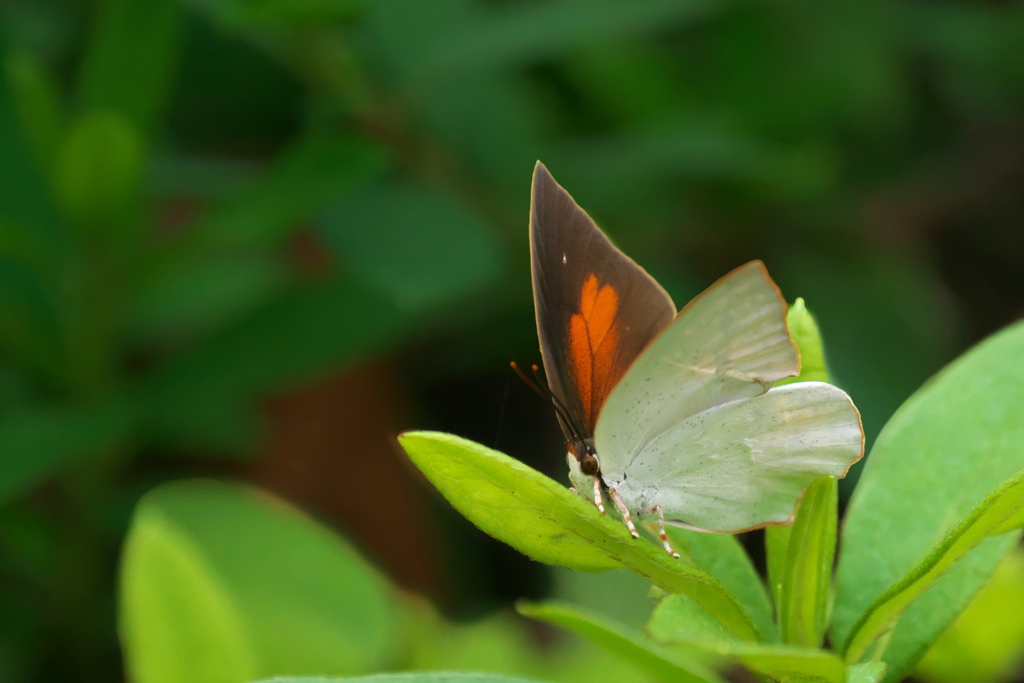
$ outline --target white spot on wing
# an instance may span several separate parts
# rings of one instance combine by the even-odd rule
[[[562,261],[563,265],[567,263],[567,255],[564,253],[563,252]]]

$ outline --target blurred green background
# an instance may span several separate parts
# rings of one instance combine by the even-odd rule
[[[729,0],[3,0],[0,7],[0,681],[116,681],[122,676],[115,621],[117,562],[132,510],[142,494],[161,482],[196,476],[239,478],[278,493],[342,532],[400,586],[430,598],[453,620],[480,617],[519,597],[588,592],[477,533],[434,495],[399,454],[393,436],[402,428],[442,428],[496,447],[563,479],[563,449],[551,410],[512,377],[507,362],[537,362],[526,238],[530,173],[539,158],[618,243],[662,282],[680,305],[726,271],[752,258],[763,258],[789,300],[802,295],[821,324],[833,374],[861,408],[870,439],[919,383],[966,347],[1024,312],[1024,3],[1015,1]]]

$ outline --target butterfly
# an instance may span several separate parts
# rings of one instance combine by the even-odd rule
[[[606,493],[634,537],[639,537],[632,519],[655,521],[665,550],[676,556],[663,529],[666,523],[701,531],[732,533],[793,522],[798,501],[811,481],[826,475],[842,477],[863,454],[864,437],[859,413],[845,391],[823,382],[799,382],[773,387],[777,381],[800,374],[800,358],[786,325],[787,304],[761,261],[752,261],[725,275],[678,312],[670,296],[651,276],[613,244],[539,161],[533,176],[530,224],[532,279],[539,340],[547,386],[545,393],[553,404],[566,441],[570,482],[603,512]]]

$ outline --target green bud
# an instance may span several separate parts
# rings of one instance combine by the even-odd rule
[[[816,381],[829,382],[829,377],[825,361],[823,346],[818,327],[814,318],[808,310],[802,298],[797,298],[789,309],[787,316],[787,324],[790,335],[796,344],[800,354],[801,362],[801,371],[798,377],[790,378],[778,382],[779,385],[800,381]]]
[[[54,179],[56,194],[63,208],[69,216],[85,225],[92,226],[111,218],[128,203],[138,185],[142,164],[142,149],[138,134],[126,119],[111,112],[93,111],[75,121],[64,139],[54,170]]]

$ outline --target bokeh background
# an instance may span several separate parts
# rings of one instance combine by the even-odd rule
[[[970,344],[1024,314],[1024,5],[1010,0],[270,0],[4,0],[0,7],[0,679],[6,681],[117,681],[122,675],[115,627],[117,558],[135,501],[160,482],[197,476],[241,479],[278,493],[347,536],[400,587],[430,598],[449,619],[471,621],[519,599],[569,591],[557,575],[486,538],[441,502],[399,453],[393,436],[403,428],[438,428],[478,440],[564,479],[563,447],[551,411],[511,374],[508,361],[538,362],[526,246],[530,174],[539,158],[618,243],[683,303],[726,271],[752,258],[763,258],[789,300],[801,295],[820,322],[833,375],[861,408],[870,440],[911,391]]]

